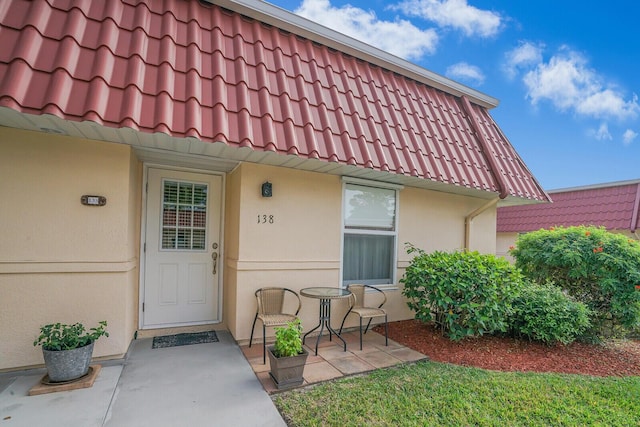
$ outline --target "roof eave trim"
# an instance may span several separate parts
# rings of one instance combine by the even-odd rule
[[[237,12],[287,31],[304,37],[353,56],[411,78],[458,97],[465,95],[474,103],[488,109],[496,107],[499,103],[497,99],[430,71],[417,65],[360,41],[316,23],[300,16],[261,0],[202,0]]]

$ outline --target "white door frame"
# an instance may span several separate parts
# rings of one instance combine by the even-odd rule
[[[224,276],[224,246],[225,208],[224,204],[225,200],[226,174],[221,172],[183,167],[176,167],[164,164],[146,163],[146,161],[143,165],[141,212],[140,239],[139,262],[140,267],[138,297],[139,302],[138,313],[138,329],[157,329],[157,326],[150,327],[144,325],[144,320],[143,309],[145,290],[145,276],[146,260],[145,251],[147,216],[147,204],[148,172],[149,168],[220,176],[222,180],[220,207],[220,238],[218,251],[219,255],[218,262],[219,267],[218,272],[219,289],[218,290],[218,306],[219,320],[211,322],[195,322],[163,325],[161,328],[192,326],[221,323],[224,315],[223,310],[223,300],[224,294],[223,290]]]

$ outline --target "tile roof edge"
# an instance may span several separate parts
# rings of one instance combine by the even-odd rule
[[[488,116],[491,121],[492,125],[504,141],[506,141],[516,158],[515,161],[528,173],[532,180],[534,185],[541,191],[543,198],[541,199],[534,199],[538,202],[543,203],[554,203],[549,193],[543,187],[532,172],[530,170],[518,152],[515,147],[497,124],[490,114]],[[504,180],[500,182],[507,184]]]
[[[640,179],[631,179],[633,180],[628,180],[609,182],[597,184],[591,184],[583,186],[579,186],[562,188],[555,189],[546,191],[549,193],[561,193],[574,191],[578,191],[598,189],[622,186],[636,184],[640,184]]]
[[[489,164],[492,172],[498,185],[499,193],[499,199],[505,199],[509,195],[507,183],[505,181],[504,177],[501,173],[496,161],[495,157],[491,155],[490,145],[485,136],[485,133],[481,131],[482,127],[480,125],[467,96],[463,95],[461,98],[461,103],[462,109],[470,118],[470,124],[475,133],[476,133],[478,142],[482,148],[482,153]]]
[[[312,21],[262,0],[197,0],[220,6],[309,39],[389,70],[421,82],[455,96],[459,97],[466,95],[474,103],[488,109],[498,106],[500,100],[442,76],[401,58]]]

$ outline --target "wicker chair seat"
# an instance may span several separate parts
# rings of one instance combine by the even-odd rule
[[[258,315],[258,319],[259,319],[263,322],[265,326],[279,326],[284,325],[290,322],[295,320],[297,318],[295,315],[285,314],[264,314],[262,315]]]
[[[371,318],[385,316],[386,312],[384,309],[368,307],[354,307],[351,312],[356,314],[363,318]]]

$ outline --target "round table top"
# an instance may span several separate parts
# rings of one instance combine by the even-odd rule
[[[347,290],[342,288],[326,287],[308,287],[300,290],[300,294],[303,296],[312,298],[327,299],[342,298],[347,297],[352,293]]]

